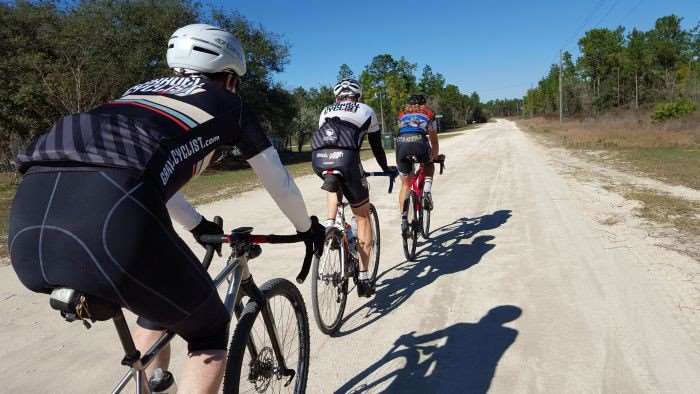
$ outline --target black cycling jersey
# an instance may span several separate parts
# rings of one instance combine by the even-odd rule
[[[80,163],[88,165],[134,169],[149,176],[155,180],[166,200],[197,174],[206,168],[216,148],[228,145],[237,146],[245,160],[251,158],[271,145],[254,114],[242,102],[239,96],[228,91],[204,75],[159,78],[137,85],[127,90],[122,97],[84,113],[70,115],[61,119],[46,133],[38,137],[17,159],[20,172],[24,172],[34,164],[55,165],[59,163]]]

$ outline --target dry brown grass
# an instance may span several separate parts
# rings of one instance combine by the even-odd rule
[[[655,191],[642,189],[631,189],[623,193],[628,198],[639,201],[643,204],[639,211],[642,216],[660,223],[670,222],[674,227],[683,232],[689,233],[695,236],[700,236],[700,221],[697,216],[700,211],[700,203],[686,200],[666,194],[662,194]]]
[[[594,120],[568,120],[561,124],[556,120],[541,118],[524,119],[518,120],[518,124],[554,144],[574,150],[601,150],[611,152],[616,160],[616,164],[624,169],[640,173],[673,184],[678,184],[700,189],[700,133],[700,117],[691,118],[661,125],[648,121],[648,116],[631,113],[610,115]]]
[[[603,163],[607,166],[613,165],[625,170],[639,173],[673,184],[679,184],[700,190],[700,117],[690,118],[682,122],[674,122],[661,125],[648,121],[648,117],[634,114],[617,114],[595,120],[567,121],[561,124],[556,120],[540,118],[517,120],[519,125],[552,143],[573,150],[592,150],[609,152],[617,160],[607,160]],[[604,188],[620,193],[629,199],[639,201],[642,205],[637,210],[637,214],[653,222],[672,226],[682,235],[678,238],[679,250],[700,260],[697,243],[700,238],[700,203],[687,200],[655,191],[636,188],[631,186],[609,185]],[[604,219],[601,224],[612,225],[619,222],[613,217]]]
[[[677,121],[659,125],[648,120],[648,116],[631,113],[626,114],[610,115],[596,119],[576,120],[567,120],[561,124],[556,120],[542,118],[522,119],[517,122],[530,130],[554,139],[565,147],[573,149],[596,149],[611,150],[645,148],[700,148],[700,119],[694,118],[681,122]]]

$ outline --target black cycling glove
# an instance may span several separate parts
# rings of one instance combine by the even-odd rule
[[[399,174],[398,170],[396,166],[388,166],[387,168],[382,171],[392,174],[392,177],[395,177],[399,175]]]
[[[310,229],[305,232],[300,232],[305,238],[304,242],[307,247],[307,250],[310,246],[317,257],[322,256],[325,238],[325,227],[321,224],[316,216],[310,216],[311,224]]]
[[[206,244],[200,241],[200,236],[205,235],[222,235],[224,234],[223,230],[221,226],[213,222],[208,220],[203,216],[200,223],[190,231],[193,235],[196,241],[201,245],[206,248],[210,244]],[[215,250],[220,257],[221,255],[222,243],[215,245]]]

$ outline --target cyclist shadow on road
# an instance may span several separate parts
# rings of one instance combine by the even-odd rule
[[[511,210],[501,210],[476,218],[463,218],[435,230],[426,246],[418,252],[416,262],[404,261],[384,271],[378,277],[376,292],[373,298],[350,313],[345,317],[339,330],[334,336],[344,336],[355,332],[375,322],[397,308],[419,290],[431,284],[441,276],[461,272],[480,262],[483,256],[496,246],[490,242],[496,238],[490,235],[476,236],[471,243],[463,244],[459,242],[470,238],[482,231],[494,229],[504,224],[511,216]],[[404,273],[391,278],[381,279],[392,271],[399,271]]]
[[[508,349],[515,341],[519,331],[503,325],[520,317],[522,311],[518,306],[502,305],[492,309],[476,323],[458,323],[446,328],[424,335],[415,335],[415,331],[403,335],[397,339],[385,355],[336,390],[335,393],[391,392],[402,393],[487,393],[499,361]]]

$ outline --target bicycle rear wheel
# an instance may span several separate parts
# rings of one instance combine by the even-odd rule
[[[411,261],[415,259],[418,230],[417,226],[420,212],[417,208],[416,203],[417,199],[414,192],[410,190],[408,197],[404,202],[404,211],[406,213],[408,228],[407,232],[402,235],[404,254],[407,260]]]
[[[227,394],[244,393],[282,392],[305,393],[308,375],[310,350],[308,318],[302,295],[294,284],[284,279],[277,278],[264,283],[260,288],[266,299],[275,323],[274,327],[287,368],[292,369],[296,372],[291,380],[287,376],[282,376],[271,344],[270,333],[267,329],[261,314],[262,306],[252,299],[247,303],[238,321],[230,344],[222,391]],[[249,340],[257,353],[255,357],[250,356]]]
[[[312,269],[312,302],[314,318],[320,330],[325,334],[329,335],[333,333],[339,328],[343,315],[347,299],[348,285],[348,280],[344,275],[343,269],[346,265],[347,253],[343,239],[343,233],[339,230],[334,228],[327,233],[325,242],[323,255],[319,258],[314,258]]]
[[[370,213],[369,218],[372,231],[372,237],[373,241],[372,248],[369,258],[369,262],[368,271],[370,275],[370,280],[373,285],[376,281],[380,258],[380,249],[381,243],[379,219],[377,211],[374,205],[370,203]]]

